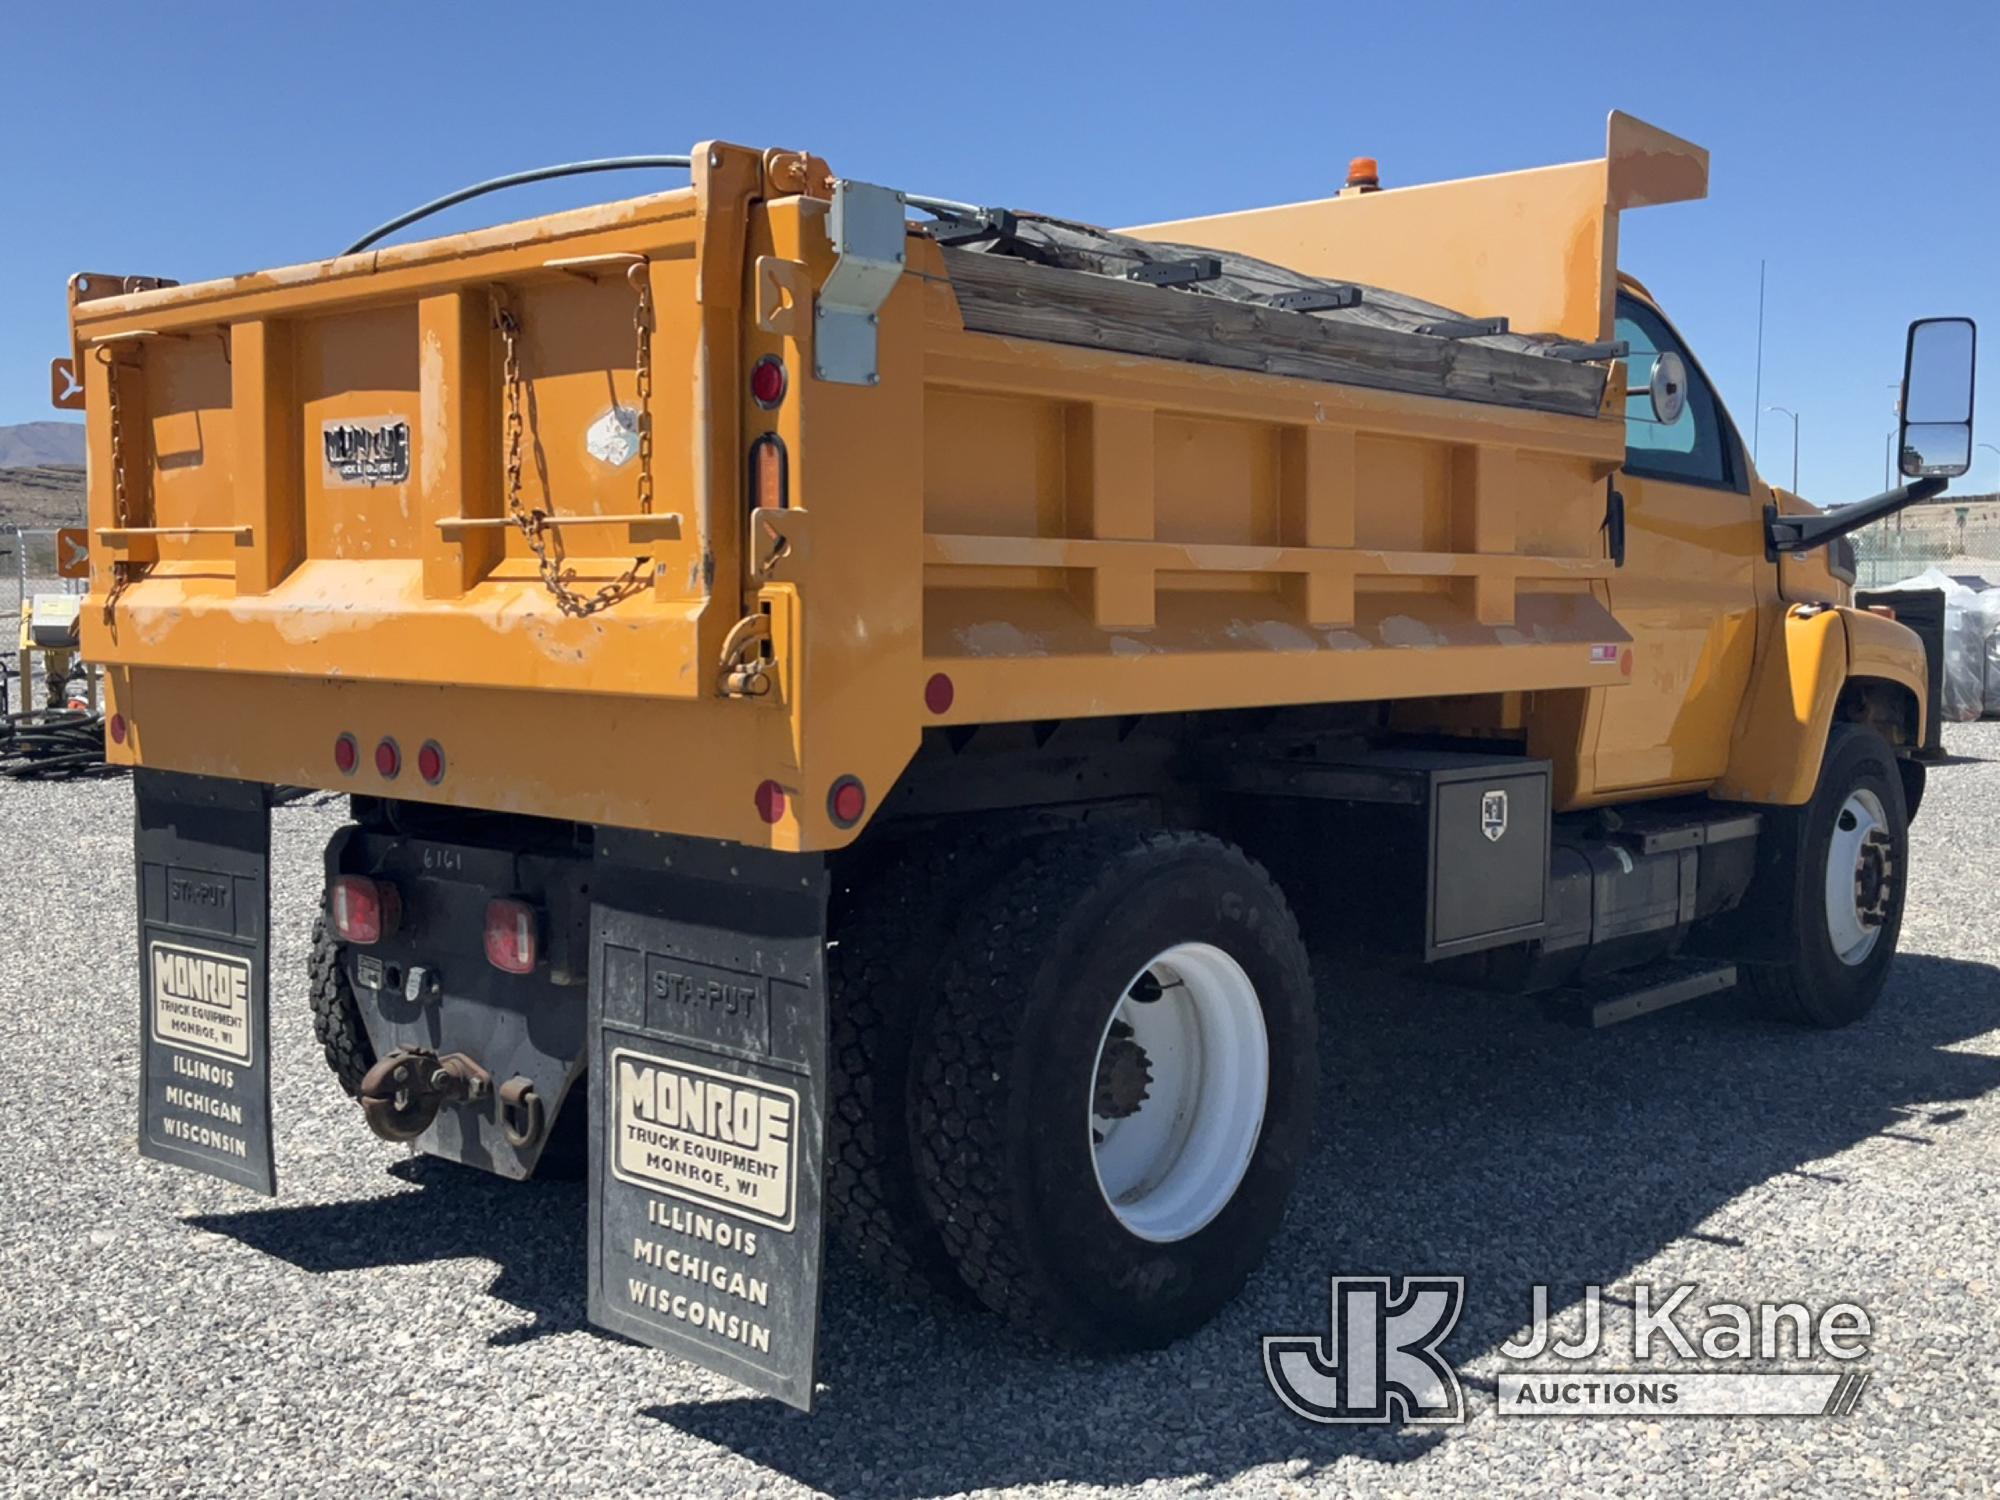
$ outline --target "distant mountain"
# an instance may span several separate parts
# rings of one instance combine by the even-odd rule
[[[11,426],[0,426],[0,469],[10,469],[53,466],[81,466],[85,461],[85,428],[81,422],[38,421]]]

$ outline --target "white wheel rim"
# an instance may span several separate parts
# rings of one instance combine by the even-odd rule
[[[1086,1108],[1094,1171],[1104,1200],[1126,1229],[1147,1241],[1170,1242],[1193,1236],[1229,1204],[1246,1173],[1260,1135],[1269,1089],[1268,1037],[1256,988],[1240,964],[1222,949],[1206,943],[1184,943],[1165,949],[1133,976],[1106,1021],[1092,1066]],[[1111,1100],[1112,1118],[1097,1113],[1100,1074],[1121,1022],[1132,1034],[1117,1037],[1128,1082],[1133,1064],[1128,1041],[1145,1054],[1145,1098]],[[1159,998],[1142,1002],[1131,993],[1148,975],[1160,988]]]
[[[1882,843],[1888,838],[1888,821],[1879,797],[1872,791],[1861,788],[1849,795],[1836,816],[1826,861],[1825,902],[1828,929],[1833,949],[1841,962],[1852,967],[1866,961],[1880,937],[1881,921],[1868,919],[1877,904],[1877,878],[1895,879],[1894,870],[1881,877]]]

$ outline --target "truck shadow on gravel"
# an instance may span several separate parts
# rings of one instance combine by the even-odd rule
[[[1515,1335],[1537,1281],[1563,1306],[1589,1282],[1610,1286],[1665,1247],[1690,1236],[1742,1256],[1741,1271],[1716,1290],[1782,1297],[1840,1290],[1759,1283],[1760,1234],[1708,1218],[1750,1187],[1777,1180],[1798,1197],[1797,1223],[1838,1208],[1842,1176],[1807,1165],[1872,1137],[1914,1151],[1950,1130],[1964,1103],[2000,1089],[2000,1058],[1944,1050],[2000,1027],[2000,969],[1906,954],[1876,1015],[1844,1033],[1810,1033],[1746,1018],[1727,995],[1596,1034],[1544,1019],[1526,1002],[1369,973],[1326,983],[1326,1082],[1316,1151],[1271,1258],[1219,1320],[1190,1340],[1147,1356],[1100,1362],[1062,1355],[1017,1336],[975,1307],[917,1310],[887,1302],[861,1272],[831,1255],[822,1328],[820,1415],[807,1421],[763,1399],[656,1404],[642,1413],[826,1492],[910,1500],[1008,1484],[1223,1479],[1266,1464],[1303,1479],[1345,1457],[1391,1464],[1417,1459],[1443,1440],[1435,1430],[1312,1427],[1281,1409],[1260,1373],[1260,1336],[1323,1330],[1330,1274],[1442,1272],[1467,1277],[1467,1309],[1446,1350],[1462,1366]],[[383,1198],[190,1219],[313,1271],[482,1255],[501,1267],[491,1292],[532,1315],[500,1343],[583,1327],[584,1225],[580,1185],[512,1185],[441,1164],[413,1160],[394,1169],[419,1189]],[[1490,1410],[1490,1391],[1475,1377],[1466,1382],[1475,1420]]]

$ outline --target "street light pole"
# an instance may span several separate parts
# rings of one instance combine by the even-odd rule
[[[1982,448],[1988,451],[1996,453],[1996,457],[2000,457],[2000,448],[1991,443],[1981,442],[1975,445],[1975,451]]]
[[[1793,494],[1798,494],[1799,438],[1799,418],[1796,412],[1781,405],[1770,405],[1763,410],[1784,414],[1791,419],[1793,431],[1791,488]]]

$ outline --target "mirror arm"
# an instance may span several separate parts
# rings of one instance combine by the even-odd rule
[[[1768,548],[1772,554],[1804,552],[1859,529],[1909,505],[1936,496],[1949,486],[1949,478],[1926,477],[1833,512],[1810,515],[1785,516],[1778,514],[1775,505],[1766,505],[1765,522]]]

